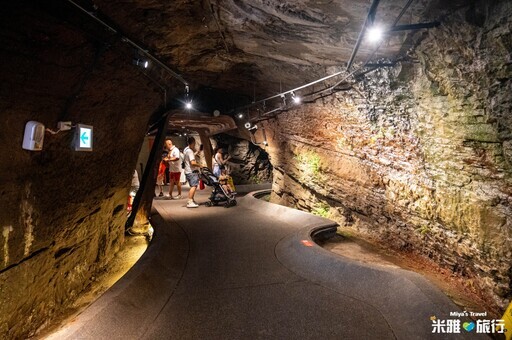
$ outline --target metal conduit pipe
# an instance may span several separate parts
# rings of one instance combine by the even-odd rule
[[[324,81],[339,76],[345,72],[337,72],[335,73],[314,81],[292,89],[254,102],[238,109],[241,110],[265,102],[269,100],[281,97],[311,86]],[[352,54],[351,59],[348,64],[347,69],[351,66],[363,37],[368,19],[374,16],[375,12],[380,0],[374,0],[369,11],[362,29],[359,34],[358,40]],[[349,73],[334,85],[316,92],[321,93],[328,90],[333,91],[339,85],[362,68],[368,65],[369,62],[383,43],[381,42],[372,52],[370,56],[366,60],[362,67]],[[390,28],[396,27],[398,23],[413,2],[415,0],[408,0],[395,20]],[[262,114],[265,115],[279,111],[284,109],[282,108],[277,108]],[[385,65],[371,65],[373,66],[372,70],[377,67],[386,66],[392,66],[387,64]]]
[[[330,75],[314,81],[304,85],[298,87],[278,94],[273,96],[262,99],[253,103],[247,106],[251,106],[257,104],[286,95],[287,94],[291,94],[291,92],[294,92],[313,85],[318,83],[329,79],[340,75],[345,72],[337,72],[335,73]]]
[[[181,82],[186,86],[188,86],[188,82],[180,75],[171,69],[161,61],[155,56],[150,53],[145,49],[136,43],[125,36],[121,36],[122,41],[129,44],[141,52],[155,63],[165,70],[173,77]],[[83,12],[104,26],[110,31],[115,34],[121,34],[118,31],[96,16],[72,0],[68,0],[69,4],[70,3]]]
[[[374,17],[375,12],[380,1],[381,0],[374,0],[368,12],[368,14],[364,22],[358,37],[350,58],[347,64],[347,70],[349,70],[352,65],[353,62],[357,53],[365,33],[368,21],[370,18]]]
[[[414,0],[408,0],[408,1],[399,14],[395,20],[392,26],[392,27],[396,26],[402,17],[410,6]]]
[[[293,92],[300,90],[318,83],[332,78],[340,75],[345,72],[337,72],[330,75],[314,81],[306,84],[284,92],[279,93],[279,94],[262,99],[253,103],[247,106],[250,106],[264,102],[269,100],[274,99]],[[374,0],[371,6],[366,19],[365,20],[363,27],[360,33],[351,57],[351,60],[353,60],[361,42],[368,18],[372,17],[380,1],[381,0]],[[349,65],[353,62],[349,61]],[[414,0],[408,0],[412,2]],[[347,78],[345,78],[341,81],[343,81]],[[347,69],[350,67],[348,65]]]
[[[408,0],[408,1],[402,9],[401,11],[393,23],[391,27],[391,29],[397,26],[398,23],[403,16],[414,0]],[[378,44],[372,52],[367,58],[360,69],[364,67],[368,66],[369,61],[370,61],[381,46],[382,45],[382,41],[378,43]],[[331,90],[333,90],[346,79],[346,78],[338,82],[333,86],[332,85]]]

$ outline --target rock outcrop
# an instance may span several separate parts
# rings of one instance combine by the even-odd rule
[[[439,28],[431,30],[416,49],[414,63],[402,63],[393,68],[378,69],[348,90],[286,112],[264,123],[271,140],[269,152],[274,169],[272,200],[336,219],[343,225],[353,227],[393,247],[422,254],[475,281],[503,308],[512,298],[512,167],[511,150],[512,56],[512,6],[505,1],[486,8],[484,18],[475,23],[471,11],[459,11],[448,17]]]
[[[265,150],[254,144],[249,141],[225,134],[219,134],[212,137],[215,142],[213,144],[219,147],[225,148],[232,157],[229,163],[230,173],[233,178],[235,184],[256,184],[260,183],[271,182],[272,178],[272,166],[269,161],[268,154]]]

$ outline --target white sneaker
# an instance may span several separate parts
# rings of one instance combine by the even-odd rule
[[[187,204],[187,208],[196,208],[200,206],[198,204],[191,200],[189,200]]]
[[[173,197],[173,199],[177,200],[182,198],[182,196],[180,195],[176,195],[178,196]]]

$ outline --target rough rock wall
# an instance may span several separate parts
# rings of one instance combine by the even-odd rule
[[[272,178],[272,166],[269,160],[268,153],[263,149],[247,140],[224,134],[213,135],[214,145],[225,148],[228,151],[232,158],[229,164],[232,176],[235,184],[253,184],[271,182]]]
[[[95,36],[82,31],[72,24],[62,21],[28,2],[10,2],[3,8],[0,23],[1,52],[0,57],[0,115],[2,122],[0,140],[0,338],[25,338],[71,304],[78,295],[89,283],[95,272],[105,266],[124,241],[125,206],[138,151],[143,139],[149,116],[160,103],[160,94],[148,86],[148,80],[135,70],[131,64],[130,51],[124,50],[120,43],[114,41],[108,48],[100,43],[101,34]],[[21,149],[25,123],[30,120],[36,120],[55,130],[59,120],[94,125],[94,152],[76,152],[71,148],[74,130],[52,135],[46,132],[43,151],[31,152]]]
[[[439,28],[431,30],[415,51],[419,63],[399,65],[391,69],[381,69],[367,76],[350,91],[341,92],[283,114],[265,124],[270,138],[270,153],[274,171],[272,200],[334,218],[346,226],[351,226],[394,247],[421,253],[461,274],[473,278],[502,308],[512,298],[512,128],[511,124],[512,76],[512,5],[504,1],[493,7],[486,7],[479,12],[463,11],[451,15]]]

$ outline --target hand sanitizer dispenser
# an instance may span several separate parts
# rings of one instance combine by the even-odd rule
[[[22,148],[26,150],[35,151],[41,151],[43,146],[45,127],[43,124],[35,121],[30,121],[26,123],[23,141]]]

